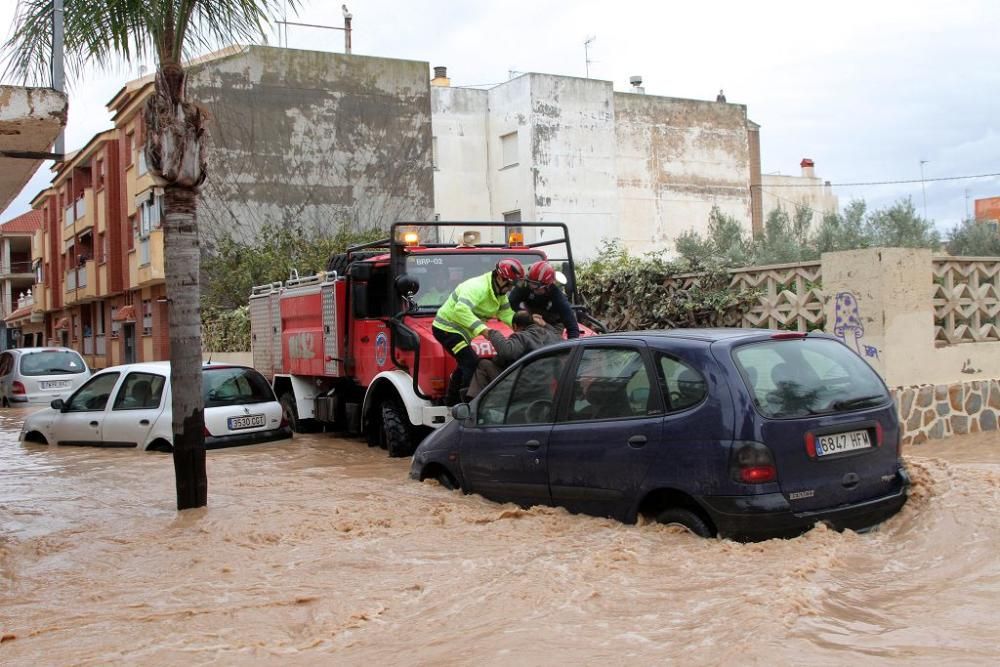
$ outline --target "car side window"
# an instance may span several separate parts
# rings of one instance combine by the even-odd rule
[[[477,410],[477,425],[516,425],[552,423],[555,415],[555,400],[561,375],[569,355],[568,349],[556,353],[533,359],[505,377],[480,400]]]
[[[5,353],[0,356],[0,376],[5,376],[9,374],[13,366],[12,361],[12,355],[9,353]]]
[[[96,375],[71,396],[66,407],[67,411],[78,412],[103,411],[119,377],[119,373],[113,372]]]
[[[649,374],[640,352],[633,348],[586,348],[580,360],[573,383],[573,399],[567,421],[574,421],[629,418],[655,414],[658,410],[658,401],[653,393]]]
[[[707,385],[702,375],[692,367],[677,359],[663,354],[657,354],[657,364],[662,375],[661,380],[663,384],[665,394],[668,398],[668,409],[674,411],[686,409],[701,402],[707,394]]]
[[[159,407],[166,379],[164,376],[151,373],[142,373],[137,372],[128,374],[119,389],[113,405],[113,410],[154,409]]]

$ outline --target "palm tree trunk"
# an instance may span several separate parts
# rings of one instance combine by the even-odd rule
[[[207,478],[205,460],[203,402],[201,392],[202,382],[201,325],[199,295],[200,252],[196,213],[197,192],[192,188],[167,184],[164,193],[164,237],[165,279],[168,298],[168,312],[172,397],[172,425],[178,510],[205,506],[207,502]]]

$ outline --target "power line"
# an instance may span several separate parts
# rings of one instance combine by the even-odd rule
[[[937,177],[922,179],[914,179],[868,182],[828,183],[824,183],[823,186],[838,187],[849,187],[904,184],[915,184],[925,182],[965,180],[996,177],[1000,176],[1000,173],[989,173],[989,174]],[[768,183],[767,188],[782,187],[805,187],[812,188],[821,187],[814,183],[807,184],[801,183],[790,183],[786,184],[772,183]],[[751,188],[762,188],[765,184],[751,184]]]

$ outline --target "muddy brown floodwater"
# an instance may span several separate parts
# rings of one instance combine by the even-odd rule
[[[905,452],[916,485],[903,512],[872,534],[836,533],[820,527],[797,539],[747,545],[695,538],[654,524],[634,526],[543,508],[524,510],[407,479],[409,460],[390,459],[360,442],[315,434],[277,443],[209,452],[209,508],[176,513],[172,459],[164,454],[17,444],[23,411],[3,410],[0,421],[0,664],[438,664],[515,665],[550,664],[939,664],[998,664],[1000,649],[1000,436],[990,433],[925,444]]]

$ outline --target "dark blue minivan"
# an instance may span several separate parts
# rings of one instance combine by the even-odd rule
[[[519,505],[556,505],[577,512],[635,522],[640,515],[662,523],[680,525],[698,535],[754,540],[797,535],[822,521],[837,529],[867,530],[896,513],[905,503],[909,479],[899,457],[899,427],[896,407],[881,379],[861,357],[836,339],[824,334],[742,329],[687,329],[616,334],[578,339],[539,350],[508,368],[470,404],[455,406],[452,421],[426,438],[414,453],[410,477],[419,480],[435,478],[444,486]]]

